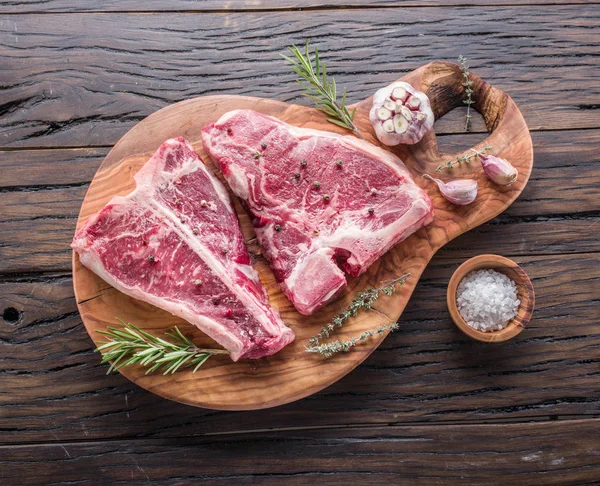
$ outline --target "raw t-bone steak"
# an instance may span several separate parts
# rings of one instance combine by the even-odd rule
[[[327,132],[293,127],[277,119],[249,110],[237,110],[225,114],[215,123],[204,128],[202,136],[204,147],[218,164],[234,192],[243,200],[253,216],[253,222],[259,243],[284,292],[300,313],[309,315],[334,298],[346,285],[344,271],[353,276],[359,275],[393,246],[432,220],[433,208],[431,200],[415,183],[401,160],[380,148],[351,136],[342,136]]]
[[[137,299],[150,303],[184,319],[195,325],[228,350],[232,359],[261,357],[275,353],[294,339],[294,333],[283,324],[277,311],[269,307],[266,293],[253,267],[233,208],[225,187],[202,163],[190,144],[182,138],[167,140],[135,176],[136,189],[125,197],[115,197],[98,213],[91,217],[75,235],[72,246],[79,254],[82,263],[118,290]]]

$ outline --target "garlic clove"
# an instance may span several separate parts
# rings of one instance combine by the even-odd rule
[[[399,134],[405,133],[408,129],[409,125],[409,122],[404,116],[400,115],[395,115],[393,119],[394,127],[396,133]]]
[[[407,91],[404,87],[400,86],[395,88],[394,88],[391,94],[391,98],[396,101],[400,101],[404,102],[404,99],[405,101],[407,95]]]
[[[390,99],[391,98],[386,98],[386,99],[383,104],[383,106],[387,109],[391,111],[394,111],[396,108],[396,102]]]
[[[489,179],[495,183],[501,185],[509,185],[516,181],[518,174],[518,170],[506,160],[492,155],[481,155],[480,158],[484,171]]]
[[[370,120],[379,141],[388,146],[394,146],[400,144],[416,144],[433,128],[434,116],[426,94],[417,90],[407,82],[398,81],[378,90],[373,97],[373,103],[369,115]],[[404,118],[406,122],[399,120],[398,116]],[[392,119],[392,127],[387,121]]]
[[[421,104],[420,100],[416,97],[412,96],[405,102],[405,106],[412,110],[417,110],[419,109]]]
[[[446,183],[427,174],[423,174],[425,178],[436,183],[443,197],[452,203],[458,205],[467,205],[471,203],[476,199],[478,186],[477,185],[477,181],[469,179],[460,179],[451,181]]]
[[[378,111],[378,115],[380,119],[380,120],[384,121],[392,117],[392,112],[386,108],[385,107],[381,107]]]
[[[413,120],[413,113],[410,109],[405,106],[401,106],[399,112],[400,114],[410,122]]]
[[[394,124],[393,120],[391,119],[387,119],[389,120],[384,121],[383,125],[383,129],[388,133],[395,133]]]

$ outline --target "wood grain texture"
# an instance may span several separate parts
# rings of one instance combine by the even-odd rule
[[[450,484],[597,484],[597,436],[599,411],[598,256],[598,245],[600,172],[598,119],[598,2],[578,2],[572,6],[540,7],[546,0],[460,0],[460,5],[482,4],[473,8],[403,8],[417,1],[360,0],[361,6],[385,4],[387,9],[201,14],[224,3],[210,0],[136,1],[0,0],[0,31],[0,146],[31,147],[102,146],[106,147],[50,150],[0,151],[0,444],[22,444],[0,448],[0,483],[7,484],[139,483],[186,484],[192,481],[207,484]],[[302,42],[308,36],[326,50],[330,68],[355,100],[426,61],[467,55],[476,72],[511,94],[523,109],[535,142],[536,168],[519,201],[494,220],[457,238],[440,250],[426,270],[403,314],[401,330],[390,336],[359,368],[326,390],[304,400],[267,411],[213,412],[159,399],[119,375],[107,376],[78,317],[69,275],[70,255],[67,249],[86,187],[110,146],[145,115],[178,100],[219,92],[251,94],[304,103],[277,54],[290,42]],[[514,257],[534,279],[539,305],[529,329],[491,354],[485,345],[468,341],[451,324],[443,297],[450,275],[465,258],[489,251]],[[464,112],[457,108],[435,124],[438,138],[442,151],[453,152],[475,145],[483,135],[461,133]],[[232,1],[226,4],[238,9],[336,6],[358,3],[354,0]],[[127,9],[193,10],[165,15],[21,15],[33,11]],[[268,433],[263,428],[338,427],[337,431]],[[185,438],[208,433],[225,433],[249,431],[217,442]],[[448,426],[451,422],[517,422],[480,428]],[[4,322],[1,313],[11,306],[22,312],[17,323]],[[430,422],[413,434],[393,424]],[[483,120],[477,119],[474,131],[484,132]],[[564,420],[578,416],[589,418],[583,421]]]
[[[439,154],[435,133],[431,130],[418,144],[391,148],[406,164],[418,184],[426,190],[434,202],[434,221],[394,247],[375,263],[360,278],[348,279],[348,286],[340,298],[309,318],[299,314],[285,297],[263,258],[254,264],[269,294],[270,303],[280,312],[284,321],[296,334],[296,340],[275,355],[253,361],[243,360],[234,364],[227,356],[215,356],[194,374],[189,369],[170,376],[146,373],[142,366],[123,367],[120,372],[139,385],[161,396],[192,405],[225,410],[245,410],[273,407],[305,397],[330,385],[359,365],[380,343],[385,336],[375,336],[361,346],[328,360],[305,351],[309,338],[316,334],[362,290],[408,273],[412,276],[394,297],[379,297],[376,313],[363,313],[345,325],[335,338],[346,339],[397,320],[405,306],[423,270],[435,252],[450,240],[503,212],[518,196],[527,183],[533,167],[532,141],[524,119],[515,104],[509,96],[472,74],[475,105],[483,115],[490,134],[477,148],[490,144],[496,155],[508,159],[520,171],[517,181],[509,186],[494,185],[475,164],[454,169],[450,178],[458,176],[476,179],[479,185],[477,200],[469,206],[456,207],[440,196],[437,186],[420,177],[425,173],[433,173],[440,163],[459,154]],[[214,96],[193,99],[162,109],[138,124],[115,145],[98,170],[83,202],[78,223],[78,229],[114,196],[128,194],[135,186],[133,176],[165,139],[182,136],[189,140],[205,163],[215,170],[201,143],[201,129],[232,109],[246,108],[272,115],[296,126],[328,130],[335,126],[327,122],[325,115],[317,110],[258,98]],[[74,252],[73,267],[75,294],[83,321],[90,335],[115,323],[115,315],[157,335],[169,331],[175,324],[203,347],[214,347],[215,343],[193,326],[182,320],[107,287],[106,283],[80,263]],[[437,119],[460,104],[464,94],[459,66],[451,63],[431,63],[401,78],[427,95]],[[367,116],[373,101],[370,97],[357,105],[354,122],[369,141],[378,143]],[[237,204],[238,217],[247,240],[254,239],[249,215]]]
[[[450,277],[464,259],[477,254],[477,250],[464,250],[460,259],[442,259],[436,256],[425,271],[400,321],[401,325],[360,367],[331,387],[307,399],[271,410],[227,413],[189,407],[156,397],[117,374],[107,376],[77,313],[69,276],[22,277],[0,284],[0,313],[9,306],[22,312],[18,325],[0,321],[0,443],[16,443],[105,439],[117,437],[177,437],[210,433],[227,433],[268,428],[308,427],[428,422],[527,420],[600,414],[598,305],[600,290],[595,271],[600,264],[600,253],[514,258],[530,275],[538,295],[535,315],[527,329],[516,338],[496,348],[470,340],[455,328],[446,309],[445,294]]]
[[[424,485],[488,484],[491,477],[498,486],[514,484],[516,474],[519,485],[595,484],[600,474],[600,439],[597,433],[600,420],[573,421],[512,425],[472,425],[391,427],[301,431],[193,439],[174,442],[168,439],[149,441],[130,440],[1,448],[0,466],[5,482],[32,485],[93,483],[108,484],[187,484],[199,481],[203,484],[270,485],[358,484],[365,485],[397,484]]]
[[[532,5],[556,5],[581,4],[581,0],[492,0],[430,0],[328,0],[324,1],[310,0],[237,0],[225,2],[218,0],[174,0],[167,2],[160,0],[129,0],[125,2],[118,0],[99,0],[92,2],[79,2],[75,0],[1,0],[0,4],[3,8],[3,13],[12,13],[16,14],[45,12],[49,13],[66,12],[163,12],[182,11],[198,13],[205,12],[242,12],[284,10],[319,10],[335,8],[358,9],[381,7],[390,8],[401,8],[411,6],[421,7],[426,6],[471,6]],[[599,3],[593,1],[587,3]]]
[[[125,14],[29,15],[8,15],[0,25],[0,55],[3,60],[0,82],[3,92],[0,115],[0,146],[17,147],[112,145],[137,122],[158,109],[176,101],[212,94],[240,94],[303,103],[291,72],[279,56],[291,42],[300,43],[309,38],[318,43],[339,85],[348,87],[349,100],[357,100],[423,64],[435,60],[455,60],[460,53],[467,56],[475,72],[510,94],[522,109],[531,130],[566,129],[600,127],[599,94],[595,61],[600,43],[600,5],[580,5],[576,7],[545,6],[454,9],[442,8],[365,9],[358,16],[355,10],[335,10],[319,12],[276,12],[270,13],[129,15]],[[446,126],[446,119],[436,127],[438,134],[461,131],[460,125]],[[481,124],[474,125],[477,132],[485,129]]]

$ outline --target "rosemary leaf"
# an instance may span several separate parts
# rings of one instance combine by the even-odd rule
[[[123,329],[108,327],[106,331],[97,331],[98,333],[109,337],[110,341],[98,343],[97,352],[103,352],[102,363],[111,363],[107,373],[135,364],[147,367],[146,374],[160,370],[165,374],[173,373],[182,368],[194,365],[193,373],[211,356],[219,354],[228,354],[226,350],[216,349],[203,349],[198,347],[176,327],[164,334],[176,342],[165,340],[140,329],[133,325],[118,319],[124,325]]]
[[[334,78],[327,76],[326,66],[319,56],[318,45],[314,46],[314,67],[310,52],[309,40],[307,42],[303,53],[295,44],[287,48],[293,56],[280,55],[284,60],[289,63],[293,72],[308,83],[308,85],[297,79],[299,84],[305,92],[304,96],[314,99],[316,108],[328,115],[327,121],[352,131],[360,137],[365,139],[354,123],[355,110],[350,113],[346,106],[346,90],[344,90],[341,102],[337,101],[337,86]]]

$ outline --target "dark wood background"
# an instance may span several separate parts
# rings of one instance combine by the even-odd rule
[[[600,477],[600,83],[600,2],[503,0],[483,1],[241,1],[0,0],[0,484],[182,484],[202,481],[215,484],[485,484],[597,484]],[[319,44],[338,83],[347,87],[352,102],[427,62],[467,56],[475,72],[514,97],[528,121],[535,147],[535,168],[528,186],[517,202],[500,217],[450,243],[431,262],[401,319],[402,326],[362,366],[327,390],[296,403],[266,411],[231,413],[197,409],[160,399],[117,375],[107,376],[78,315],[73,295],[69,246],[79,207],[94,172],[112,145],[135,123],[165,105],[191,97],[215,93],[244,94],[304,103],[290,73],[279,57],[285,46],[310,38]],[[487,251],[516,259],[529,274],[536,289],[537,307],[529,327],[514,340],[494,346],[468,340],[450,322],[445,303],[445,288],[454,269],[467,258]],[[484,125],[477,119],[472,134],[461,133],[464,111],[456,110],[435,123],[441,150],[470,146],[483,137]]]

